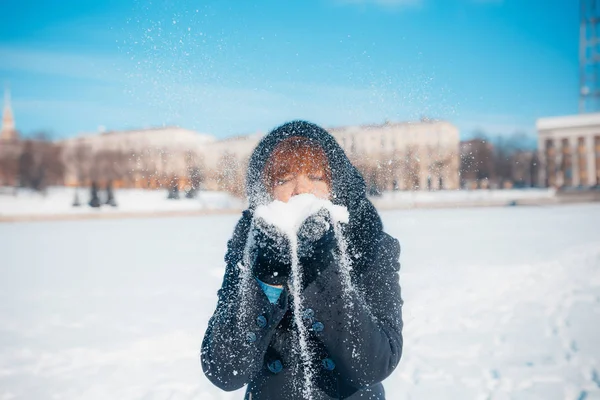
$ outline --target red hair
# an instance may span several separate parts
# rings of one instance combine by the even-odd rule
[[[309,138],[297,136],[293,136],[280,142],[274,149],[266,163],[263,172],[265,186],[272,191],[277,181],[290,174],[297,174],[301,173],[308,174],[322,172],[324,180],[331,188],[331,171],[326,153],[323,149],[316,141]]]

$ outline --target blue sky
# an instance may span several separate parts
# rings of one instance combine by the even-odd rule
[[[51,131],[55,137],[66,137],[100,129],[122,129],[175,124],[220,137],[266,131],[287,120],[302,118],[327,126],[392,121],[417,120],[422,116],[449,120],[459,127],[464,138],[479,128],[491,134],[509,134],[518,130],[534,134],[537,117],[577,113],[578,75],[578,2],[573,0],[400,0],[196,1],[64,0],[60,2],[0,0],[0,80],[10,83],[17,126],[25,135],[40,130]]]

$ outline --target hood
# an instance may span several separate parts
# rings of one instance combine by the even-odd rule
[[[352,164],[333,136],[317,125],[304,121],[292,121],[274,129],[261,140],[255,149],[249,161],[246,184],[250,213],[260,205],[269,203],[273,200],[263,182],[263,172],[265,164],[275,148],[282,141],[293,136],[300,136],[315,140],[323,149],[327,156],[332,175],[331,200],[334,204],[345,206],[350,214],[349,224],[344,229],[349,241],[349,249],[357,259],[361,258],[365,261],[372,256],[374,243],[378,241],[382,231],[382,225],[381,220],[376,210],[366,196],[366,187],[363,177]]]
[[[342,205],[350,209],[366,197],[366,186],[364,180],[358,171],[351,163],[343,150],[332,136],[322,128],[312,123],[304,121],[293,121],[285,124],[273,130],[261,140],[255,149],[249,161],[246,184],[249,208],[253,210],[259,205],[269,203],[272,199],[263,182],[263,171],[266,163],[276,146],[282,141],[293,136],[297,136],[309,138],[317,142],[326,153],[332,173],[332,200],[334,204]]]

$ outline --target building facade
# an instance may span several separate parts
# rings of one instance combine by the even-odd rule
[[[19,135],[16,126],[11,104],[10,92],[8,88],[5,90],[4,107],[3,111],[2,124],[0,130],[0,142],[13,142],[19,140]]]
[[[207,145],[215,141],[214,137],[178,127],[157,128],[123,131],[112,131],[94,134],[88,134],[61,141],[63,160],[65,164],[65,183],[70,186],[89,185],[91,181],[113,181],[115,186],[142,187],[154,188],[170,184],[173,179],[182,180],[182,186],[186,184],[185,180],[200,169],[202,163],[201,156]]]
[[[391,123],[387,122],[382,124],[341,127],[328,129],[363,175],[368,185],[381,191],[392,190],[435,190],[459,188],[460,146],[459,130],[447,121],[423,121],[419,122]]]
[[[208,190],[224,190],[242,197],[245,193],[245,180],[248,163],[253,150],[265,134],[255,133],[256,134],[237,136],[215,141],[205,146],[202,152],[202,158],[204,162],[205,173],[203,186]]]
[[[264,135],[259,133],[234,137],[218,140],[212,136],[174,127],[114,132],[86,135],[62,141],[64,162],[66,166],[66,182],[70,185],[88,184],[92,181],[116,181],[118,186],[157,187],[168,185],[176,178],[182,187],[189,185],[195,174],[201,177],[202,185],[207,190],[225,190],[243,196],[246,170],[251,153]],[[415,123],[386,123],[378,125],[347,126],[328,129],[363,175],[372,193],[388,190],[418,190],[459,189],[459,131],[452,124],[442,121],[427,121]]]
[[[15,186],[18,182],[17,178],[19,166],[19,159],[22,149],[22,144],[19,140],[20,136],[17,130],[11,103],[10,93],[7,87],[5,91],[3,112],[2,119],[2,124],[0,128],[0,186]]]
[[[541,167],[538,173],[540,184],[549,187],[592,187],[600,184],[600,113],[594,113],[569,116],[542,118],[537,121],[539,159]]]

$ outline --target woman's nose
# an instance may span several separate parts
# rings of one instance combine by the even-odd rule
[[[296,181],[295,189],[294,191],[294,195],[302,194],[311,193],[312,189],[311,181],[307,178],[303,176],[299,176]]]

